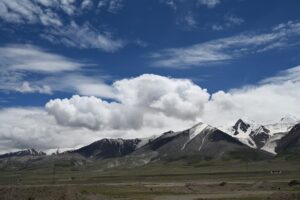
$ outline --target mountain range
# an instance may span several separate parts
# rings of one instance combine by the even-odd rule
[[[298,155],[300,147],[300,122],[294,117],[290,116],[286,116],[277,123],[271,124],[261,125],[249,120],[238,119],[232,126],[224,127],[214,127],[201,122],[186,130],[177,132],[171,131],[166,132],[158,136],[140,139],[109,139],[105,138],[78,149],[61,153],[56,157],[70,157],[74,158],[78,157],[90,160],[96,160],[109,161],[111,166],[132,163],[129,165],[141,165],[160,160],[175,160],[193,157],[204,160],[219,159],[268,159],[287,152],[291,155]],[[0,160],[4,160],[10,158],[28,157],[29,158],[45,158],[49,157],[45,153],[37,151],[33,149],[26,150],[0,155]]]

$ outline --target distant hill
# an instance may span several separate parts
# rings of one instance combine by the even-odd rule
[[[15,157],[19,157],[32,156],[41,156],[46,155],[45,153],[40,151],[36,151],[36,150],[32,148],[28,148],[30,149],[27,149],[19,151],[8,153],[0,155],[0,159]]]

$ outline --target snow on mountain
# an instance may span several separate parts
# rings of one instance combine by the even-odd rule
[[[281,118],[281,120],[277,123],[276,123],[265,125],[266,128],[270,130],[270,133],[269,133],[271,136],[264,146],[263,145],[262,149],[271,153],[276,154],[275,149],[277,147],[278,141],[286,135],[296,124],[300,123],[300,121],[295,117],[291,115],[286,115],[285,117]]]
[[[201,122],[197,124],[190,129],[189,130],[189,138],[184,144],[182,148],[182,151],[186,146],[187,144],[191,142],[194,138],[204,130],[210,126],[204,123]]]
[[[295,125],[300,122],[297,118],[291,115],[288,115],[284,117],[277,123],[276,123],[265,125],[266,128],[270,130],[270,135],[272,135],[276,133],[287,132]]]
[[[156,135],[151,136],[146,138],[140,138],[140,142],[137,144],[136,149],[140,148],[147,144],[159,136]]]
[[[256,132],[255,130],[259,129],[260,126],[254,122],[253,121],[247,122],[245,122],[241,119],[240,119],[232,126],[227,127],[225,126],[219,127],[220,130],[239,140],[241,142],[252,148],[257,148],[255,141],[250,137],[250,135],[252,132]]]
[[[169,131],[164,133],[160,136],[158,137],[163,138],[168,138],[173,137],[181,133],[180,131],[175,132],[173,131]]]
[[[189,141],[193,140],[195,137],[205,129],[209,126],[208,125],[204,123],[198,123],[189,130],[189,137],[190,137]]]
[[[269,139],[261,149],[271,153],[274,154],[278,154],[275,152],[275,148],[277,147],[277,141],[278,141],[287,134],[285,133],[277,133],[273,135],[269,138]]]
[[[279,140],[291,130],[293,126],[300,122],[297,118],[291,115],[288,115],[282,118],[281,118],[279,122],[265,125],[258,124],[251,120],[247,120],[247,121],[240,119],[232,126],[227,126],[219,127],[219,129],[237,139],[250,147],[255,148],[262,149],[271,153],[276,154],[275,149],[277,145],[277,141]]]

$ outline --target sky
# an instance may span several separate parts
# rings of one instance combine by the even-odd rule
[[[0,153],[27,148],[34,148],[49,152],[58,149],[70,149],[82,146],[103,138],[141,138],[159,134],[169,130],[183,130],[198,122],[204,122],[216,127],[233,125],[239,118],[255,121],[260,124],[275,123],[285,116],[290,115],[300,119],[300,16],[299,12],[300,2],[296,0],[188,0],[11,0],[0,0]]]

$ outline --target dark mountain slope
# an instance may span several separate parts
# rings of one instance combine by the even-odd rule
[[[204,158],[217,159],[231,157],[232,152],[238,152],[243,150],[252,151],[258,151],[248,147],[236,139],[221,131],[217,129],[207,125],[201,123],[189,129],[181,132],[168,132],[159,137],[132,153],[131,156],[142,156],[146,158],[152,157],[152,159],[170,159],[183,158],[187,157],[196,156]]]
[[[277,146],[275,149],[275,150],[278,154],[278,156],[288,156],[296,158],[296,157],[300,158],[300,124],[297,124],[284,136],[279,140],[277,142]]]
[[[129,154],[133,152],[141,141],[140,139],[102,139],[91,144],[83,147],[79,149],[72,151],[67,152],[70,153],[76,153],[81,155],[85,157],[91,158],[104,159],[108,158],[121,157]]]

